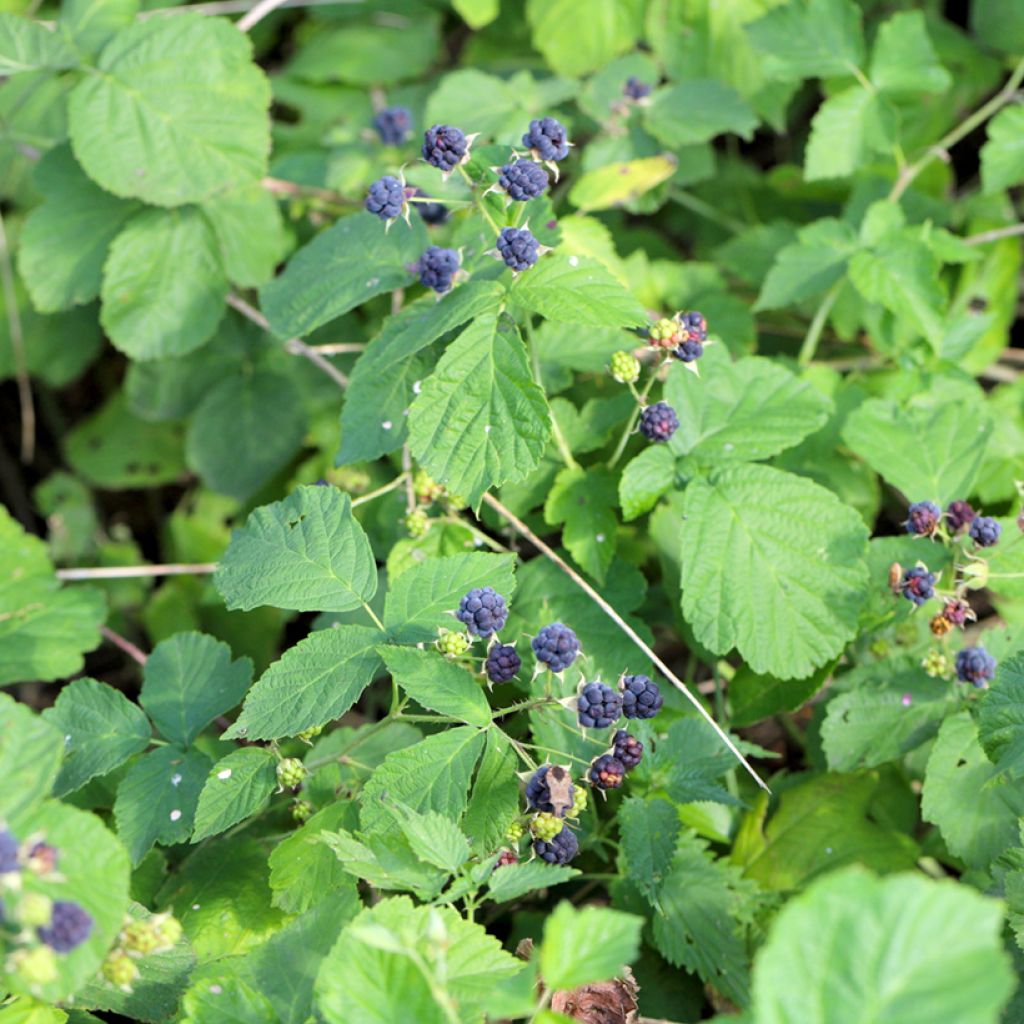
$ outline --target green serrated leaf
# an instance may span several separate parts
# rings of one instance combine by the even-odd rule
[[[301,611],[352,611],[374,596],[378,582],[376,566],[366,535],[352,514],[350,498],[332,487],[307,486],[298,487],[287,499],[255,509],[242,529],[233,532],[230,545],[213,579],[228,608],[248,610],[263,604]]]
[[[139,12],[140,0],[67,0],[62,4],[57,25],[77,50],[93,59],[113,36],[133,22]]]
[[[657,90],[651,97],[651,102],[643,116],[646,129],[661,142],[673,149],[709,141],[720,134],[731,133],[750,140],[759,120],[744,99],[730,86],[712,79],[692,79]]]
[[[259,747],[245,747],[235,751],[216,762],[212,767],[199,797],[192,839],[194,843],[221,832],[259,811],[277,786],[276,770],[277,758],[272,751]]]
[[[163,736],[173,742],[187,747],[213,719],[236,706],[242,699],[252,680],[253,665],[249,657],[232,661],[230,648],[212,637],[196,632],[181,632],[159,643],[148,658],[143,670],[143,684],[139,700]]]
[[[523,343],[512,320],[488,315],[479,317],[450,345],[433,373],[426,379],[410,410],[409,445],[414,456],[440,484],[475,505],[489,487],[524,478],[541,460],[550,431],[550,415],[543,392],[532,378]]]
[[[141,709],[112,687],[90,678],[79,678],[62,689],[53,707],[42,716],[59,730],[64,739],[64,760],[54,787],[55,795],[62,796],[79,788],[92,777],[112,771],[132,755],[146,749],[152,736],[150,724]]]
[[[796,80],[815,77],[849,76],[862,61],[864,48],[860,9],[850,0],[799,0],[793,3],[779,5],[762,18],[747,27],[747,33],[754,46],[763,53],[766,67],[775,77]]]
[[[879,27],[873,48],[869,76],[873,84],[882,91],[899,95],[923,93],[934,95],[944,93],[952,83],[952,75],[941,65],[929,36],[923,11],[902,11],[894,14]]]
[[[486,746],[476,775],[463,822],[463,828],[475,852],[488,855],[498,848],[505,838],[508,828],[519,814],[520,790],[518,775],[518,763],[507,738],[497,729],[488,730]]]
[[[26,811],[48,795],[58,775],[64,747],[63,735],[54,724],[33,713],[27,705],[17,703],[9,695],[0,693],[0,771],[9,782],[0,792],[0,818],[11,819]]]
[[[676,478],[676,459],[671,449],[664,445],[652,445],[642,451],[624,466],[618,487],[623,520],[628,522],[637,518],[654,507],[660,498],[672,488]]]
[[[79,63],[78,57],[58,32],[28,18],[5,11],[0,13],[0,75],[6,76],[38,70],[59,70],[74,67]]]
[[[849,260],[858,247],[856,232],[846,222],[831,218],[820,218],[798,232],[798,241],[779,249],[763,283],[760,295],[754,307],[755,311],[784,308],[825,292],[843,277]]]
[[[701,643],[718,654],[736,647],[754,670],[784,679],[804,677],[836,655],[855,634],[868,580],[863,560],[868,535],[860,516],[816,483],[765,466],[743,465],[720,470],[708,481],[694,480],[685,491],[685,520],[681,530],[683,613]],[[812,564],[814,577],[812,586],[807,578]]]
[[[120,32],[101,54],[98,74],[83,77],[71,92],[68,111],[70,136],[76,156],[92,179],[112,193],[166,206],[196,202],[237,185],[258,180],[265,172],[269,145],[269,84],[263,72],[252,62],[252,47],[247,35],[239,32],[228,21],[187,13],[179,17],[138,20]],[[195,53],[206,53],[210,59],[195,62]],[[178,262],[174,267],[179,274],[186,263]]]
[[[538,889],[545,889],[562,883],[578,875],[579,871],[567,865],[563,866],[550,865],[540,860],[532,860],[508,865],[495,870],[488,879],[488,897],[498,903],[510,902]]]
[[[241,713],[232,727],[224,734],[225,738],[271,739],[294,735],[306,729],[326,724],[348,711],[372,680],[381,663],[376,649],[384,637],[376,629],[350,624],[342,624],[330,629],[318,630],[287,650],[256,682],[248,693]]]
[[[443,815],[435,811],[419,813],[400,806],[395,809],[398,824],[412,851],[419,859],[440,869],[449,874],[455,874],[470,857],[470,849],[468,841],[458,826]]]
[[[669,870],[675,852],[680,823],[676,808],[666,800],[659,798],[643,798],[631,796],[625,799],[617,812],[622,840],[620,852],[624,867],[623,874],[650,900],[654,899]]]
[[[321,842],[345,873],[364,880],[377,889],[413,892],[421,900],[430,900],[438,895],[448,877],[447,873],[420,860],[403,834],[397,832],[385,834],[375,833],[359,839],[345,831],[322,833]]]
[[[858,84],[829,97],[814,116],[805,154],[805,180],[810,181],[850,176],[875,153],[889,151],[897,134],[895,112],[883,95]]]
[[[985,193],[993,193],[1020,184],[1024,179],[1024,108],[1017,106],[1009,106],[997,114],[987,126],[988,138],[981,150],[981,174]]]
[[[603,907],[589,906],[578,910],[563,900],[546,919],[540,951],[540,970],[546,984],[555,989],[568,989],[621,976],[623,967],[632,962],[639,952],[642,918]]]
[[[606,573],[615,555],[617,527],[617,521],[614,510],[617,503],[616,482],[610,471],[603,467],[593,467],[585,470],[579,467],[567,467],[559,473],[548,495],[544,510],[545,519],[550,525],[563,524],[563,543],[580,566],[599,582],[603,582]]]
[[[980,703],[978,724],[980,741],[987,755],[1000,772],[1012,779],[1019,779],[1024,769],[1024,653],[1019,653],[999,662],[995,678]]]
[[[583,211],[603,210],[618,206],[636,199],[652,190],[673,176],[678,166],[678,160],[672,153],[632,160],[616,162],[596,168],[580,176],[575,182],[569,194],[569,202]]]
[[[479,727],[486,727],[491,721],[490,707],[479,682],[471,673],[434,650],[421,650],[411,647],[394,647],[382,646],[377,649],[392,676],[407,694],[427,709],[449,716]]]
[[[582,17],[578,0],[527,0],[526,15],[531,27],[534,47],[542,53],[550,67],[561,75],[579,76],[599,68],[610,60],[632,47],[640,32],[643,6],[635,0],[589,0],[586,10],[586,17]]]
[[[215,234],[225,274],[235,284],[246,287],[258,287],[272,278],[276,267],[289,248],[289,241],[277,199],[258,182],[210,197],[201,207]]]

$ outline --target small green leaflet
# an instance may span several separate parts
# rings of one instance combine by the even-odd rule
[[[936,1024],[937,1020],[968,1024],[994,1024],[1017,982],[1002,950],[1002,905],[965,886],[954,886],[913,874],[878,879],[858,867],[830,874],[784,906],[755,962],[752,1007],[759,1024],[833,1024],[833,1008],[843,1005],[849,1018],[915,1024]],[[949,937],[958,936],[956,956],[950,957]]]
[[[889,151],[896,133],[897,116],[895,110],[884,95],[857,84],[828,98],[819,109],[811,123],[811,132],[805,151],[805,180],[812,181],[849,176],[864,164],[873,154]]]
[[[672,149],[709,141],[720,134],[733,133],[750,140],[759,119],[741,96],[727,84],[711,79],[691,79],[656,91],[651,97],[651,105],[645,110],[644,123],[648,131],[660,141]]]
[[[260,747],[249,746],[238,749],[215,763],[199,796],[192,839],[193,843],[222,832],[231,826],[257,813],[263,806],[277,786],[276,772],[277,758],[273,751]]]
[[[277,264],[289,249],[289,240],[276,196],[258,183],[253,183],[212,197],[204,203],[202,209],[216,237],[223,267],[230,280],[243,287],[258,287],[271,279]]]
[[[539,957],[540,970],[546,984],[553,989],[567,989],[620,976],[623,968],[634,960],[639,952],[642,918],[603,907],[588,906],[578,910],[568,901],[562,901],[546,919]]]
[[[467,804],[471,776],[485,744],[485,733],[470,726],[460,726],[429,736],[416,745],[389,754],[366,783],[361,800],[360,819],[364,831],[397,831],[398,825],[391,807],[400,803],[416,811],[437,811],[456,821],[460,818]]]
[[[227,551],[213,579],[228,608],[248,610],[264,604],[299,611],[352,611],[374,596],[377,585],[377,569],[366,535],[352,514],[349,497],[332,487],[304,486],[298,488],[286,499],[254,510],[243,529],[234,531]]]
[[[680,365],[672,366],[665,390],[666,401],[678,411],[680,426],[667,445],[677,455],[691,455],[704,465],[765,459],[795,445],[824,425],[831,411],[831,402],[810,384],[795,377],[789,370],[767,359],[752,356],[732,363],[725,346],[715,346],[702,359],[704,371],[700,379]]]
[[[613,58],[633,47],[641,27],[641,20],[637,15],[637,5],[619,0],[588,0],[585,18],[581,16],[577,0],[528,0],[526,11],[535,48],[542,54],[550,67],[560,75],[580,76],[600,68]]]
[[[440,299],[424,297],[388,319],[380,333],[373,338],[357,362],[346,391],[342,415],[342,443],[337,459],[338,464],[369,461],[400,447],[407,437],[406,414],[414,399],[420,382],[429,375],[434,363],[423,351],[448,332],[479,316],[498,311],[505,290],[498,282],[487,279],[469,280]]]
[[[63,735],[54,724],[33,713],[28,706],[17,702],[7,694],[0,693],[0,772],[6,783],[0,792],[0,819],[9,819],[25,811],[48,795],[58,775],[64,747]]]
[[[448,878],[447,872],[422,861],[414,852],[403,834],[396,832],[355,836],[344,830],[322,833],[320,840],[341,871],[348,875],[362,879],[377,889],[412,892],[423,901],[431,900],[439,894]]]
[[[62,796],[77,789],[91,778],[111,771],[133,755],[145,749],[152,736],[150,724],[142,710],[114,688],[90,678],[80,678],[62,688],[53,707],[46,710],[42,717],[57,728],[64,737],[64,761],[54,788],[55,795]]]
[[[1020,184],[1024,179],[1024,108],[1017,106],[1008,106],[997,114],[987,126],[988,138],[981,151],[981,174],[985,193],[993,193]]]
[[[133,863],[137,865],[155,843],[170,845],[186,841],[191,834],[196,806],[211,765],[211,759],[199,751],[185,751],[173,746],[158,748],[142,756],[130,768],[119,786],[113,812],[119,838],[128,850]]]
[[[631,796],[624,799],[617,813],[621,836],[620,855],[624,865],[623,874],[656,906],[656,892],[669,871],[676,847],[676,840],[680,830],[680,820],[675,806],[667,800],[660,798],[642,798]]]
[[[603,582],[607,571],[615,555],[617,527],[615,509],[617,502],[616,482],[611,472],[602,466],[585,469],[578,467],[567,467],[560,472],[549,492],[544,509],[545,520],[549,525],[563,524],[562,541],[578,564],[598,582]]]
[[[99,73],[82,77],[70,94],[68,114],[70,135],[75,154],[89,175],[107,191],[165,207],[197,202],[233,186],[258,180],[265,172],[270,143],[269,118],[270,87],[265,74],[253,63],[250,39],[225,20],[188,13],[176,17],[139,20],[117,34],[100,56]],[[209,59],[197,63],[195,53],[207,54]]]
[[[928,34],[924,12],[908,10],[896,13],[880,26],[873,48],[869,76],[873,84],[882,91],[900,95],[921,93],[938,94],[946,92],[952,81],[951,75],[940,63]]]
[[[580,873],[578,869],[567,866],[550,865],[540,860],[531,860],[504,866],[494,871],[488,880],[488,897],[498,903],[503,903],[518,899],[528,893],[538,889],[545,889],[569,880]]]
[[[344,624],[316,631],[284,652],[281,658],[272,664],[248,692],[241,714],[223,738],[272,739],[294,735],[303,730],[328,723],[348,711],[374,677],[380,665],[380,659],[376,649],[383,639],[380,631],[359,625]]]
[[[519,332],[510,318],[485,315],[476,318],[448,348],[432,374],[425,381],[410,410],[410,449],[416,458],[437,481],[475,506],[484,492],[492,486],[523,479],[541,460],[550,431],[550,415],[543,391],[533,380]]]
[[[652,445],[644,449],[624,466],[618,485],[620,502],[624,521],[629,522],[653,508],[661,497],[672,488],[676,477],[675,467],[676,459],[670,448],[665,445]]]
[[[233,708],[240,702],[251,682],[253,667],[249,657],[232,661],[230,647],[212,637],[196,632],[180,632],[159,643],[148,658],[143,670],[143,683],[139,701],[163,736],[173,742],[187,747],[214,718]]]
[[[860,516],[817,483],[764,466],[743,465],[719,470],[708,481],[694,480],[685,491],[685,518],[681,533],[683,613],[700,643],[722,655],[735,646],[754,669],[783,679],[804,677],[836,655],[855,634],[867,586],[867,573],[863,561],[868,533]],[[813,586],[808,579],[813,565]]]
[[[490,708],[479,681],[464,668],[450,661],[436,651],[405,647],[381,647],[377,651],[383,658],[388,670],[406,693],[425,708],[479,727],[487,726],[491,720]]]
[[[555,254],[543,259],[527,272],[518,276],[511,289],[510,296],[517,304],[554,322],[605,327],[630,327],[647,324],[648,318],[642,306],[602,264],[593,258]]]
[[[507,737],[497,729],[490,729],[487,734],[486,746],[475,778],[462,826],[475,851],[488,856],[504,842],[508,828],[519,814],[520,804],[520,787],[517,773],[519,764]]]
[[[469,859],[470,849],[468,841],[457,825],[435,810],[420,814],[398,805],[395,809],[395,815],[401,830],[414,854],[421,860],[438,868],[449,874],[454,874]]]
[[[282,274],[260,290],[261,307],[275,333],[282,338],[305,335],[381,293],[405,286],[413,279],[408,266],[416,263],[427,244],[426,230],[420,217],[413,217],[409,225],[400,220],[387,231],[378,218],[365,211],[338,221],[293,255]]]
[[[929,395],[925,392],[903,407],[892,401],[880,398],[868,399],[848,417],[842,433],[844,442],[892,485],[902,491],[908,502],[931,500],[943,504],[970,492],[985,454],[987,440],[991,433],[990,420],[980,402],[966,400],[967,396],[952,402],[944,394]]]
[[[385,601],[384,624],[390,639],[396,643],[405,644],[428,642],[436,639],[438,628],[453,626],[453,614],[465,594],[478,587],[491,586],[509,602],[515,589],[515,557],[480,552],[428,559],[407,569],[393,579]]]
[[[0,75],[7,76],[25,72],[46,69],[58,70],[74,67],[79,63],[78,57],[59,33],[25,17],[5,11],[0,13]]]
[[[1024,652],[1020,652],[1007,659],[999,661],[995,678],[980,703],[979,716],[979,736],[986,753],[1001,773],[1006,773],[1010,779],[1019,779],[1024,772]]]
[[[844,221],[832,218],[821,218],[801,229],[797,234],[798,240],[779,249],[765,279],[759,296],[754,306],[755,311],[783,308],[823,293],[843,278],[849,259],[858,248],[857,236],[852,227]]]
[[[786,79],[820,78],[852,75],[855,68],[863,62],[864,48],[860,9],[850,0],[796,0],[794,2],[777,6],[764,17],[746,28],[747,35],[755,47],[762,52],[766,68],[776,77]]]
[[[58,28],[70,41],[76,50],[93,59],[118,31],[131,24],[139,14],[140,0],[67,0],[62,4],[57,22]]]

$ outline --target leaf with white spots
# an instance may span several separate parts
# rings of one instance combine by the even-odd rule
[[[579,565],[599,582],[603,582],[616,550],[617,519],[614,511],[618,498],[614,477],[606,468],[600,466],[591,468],[567,467],[560,472],[549,492],[544,511],[546,522],[551,525],[563,524],[563,542]]]
[[[194,843],[221,832],[259,811],[277,786],[276,770],[277,758],[271,750],[262,747],[248,746],[234,751],[217,762],[210,771],[200,795],[195,815],[195,825],[192,839]]]

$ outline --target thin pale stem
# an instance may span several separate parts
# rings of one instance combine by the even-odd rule
[[[686,191],[676,189],[672,191],[671,198],[680,205],[694,213],[718,225],[731,233],[738,233],[745,230],[745,224],[722,212],[712,205]]]
[[[363,352],[367,347],[365,343],[328,343],[309,347],[314,351],[324,355],[354,354]]]
[[[473,196],[472,201],[477,208],[487,221],[497,236],[501,230],[494,219],[483,200],[475,191],[475,184],[463,166],[459,165],[458,169],[460,174],[472,192]]]
[[[195,564],[172,564],[56,569],[56,575],[58,579],[66,582],[132,578],[159,577],[182,575],[203,575],[213,573],[217,567],[217,563],[197,563]]]
[[[7,313],[9,334],[14,361],[16,382],[19,396],[21,423],[21,461],[26,464],[32,462],[35,450],[36,417],[32,390],[27,365],[23,331],[18,304],[10,252],[2,215],[0,215],[0,274]]]
[[[307,359],[344,389],[348,387],[348,378],[317,350],[296,337],[284,341],[285,350],[292,354],[301,355]],[[248,319],[269,333],[273,333],[265,316],[239,296],[230,293],[226,300],[229,305]]]
[[[288,0],[261,0],[243,15],[236,24],[237,28],[245,33],[275,10],[285,5]]]
[[[798,356],[798,363],[802,366],[808,365],[814,358],[825,324],[833,306],[837,299],[843,283],[842,279],[834,284],[822,299],[815,313],[802,344]]]
[[[981,245],[1024,234],[1024,223],[1016,224],[979,233],[963,239],[964,243],[972,246]]]
[[[366,612],[377,627],[383,632],[385,629],[384,625],[380,619],[369,604],[364,601],[362,605]]]
[[[353,499],[351,503],[353,508],[374,500],[401,487],[406,482],[407,474],[403,472],[389,483],[366,494]]]
[[[552,409],[549,414],[553,439],[567,467],[571,469],[578,469],[579,465],[576,461]],[[533,376],[538,387],[543,388],[539,356],[536,349],[532,319],[528,317],[526,321],[526,332]]]
[[[614,608],[578,573],[523,522],[489,493],[485,493],[482,500],[509,522],[513,528],[563,571],[580,589],[584,591],[635,645],[654,663],[665,677],[683,694],[760,787],[769,792],[768,787],[735,744],[709,713],[701,702]]]
[[[103,637],[115,645],[140,665],[143,666],[147,663],[147,655],[136,645],[111,629],[106,626],[101,626],[101,633]]]
[[[255,10],[252,0],[215,0],[210,2],[191,5],[160,8],[141,12],[138,18],[143,19],[155,16],[175,15],[187,12],[211,16],[237,14]],[[299,8],[325,6],[338,6],[359,3],[363,0],[285,0],[279,6],[287,8]]]
[[[635,428],[637,419],[646,403],[647,399],[664,363],[663,359],[659,361],[655,365],[644,387],[643,391],[638,394],[635,389],[631,386],[634,396],[637,400],[637,405],[632,411],[614,452],[607,463],[609,469],[613,468],[621,457]]]

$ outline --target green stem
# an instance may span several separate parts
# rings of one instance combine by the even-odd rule
[[[352,507],[356,507],[369,502],[390,492],[402,486],[405,482],[407,474],[403,472],[396,477],[393,481],[377,489],[366,494],[353,499],[351,503]]]
[[[363,607],[374,623],[381,631],[385,631],[384,625],[380,619],[366,601],[361,602]]]
[[[686,191],[680,189],[672,191],[671,198],[680,205],[720,226],[732,233],[738,233],[745,230],[745,225],[741,222],[722,212],[710,204]]]
[[[492,228],[496,235],[500,234],[501,229],[495,221],[482,199],[476,192],[476,188],[475,184],[468,174],[463,166],[459,165],[458,170],[472,192],[473,196],[472,202],[484,217]]]
[[[537,708],[558,703],[557,699],[550,697],[544,697],[542,698],[524,701],[496,711],[492,716],[492,720],[497,720],[519,711]]]
[[[664,361],[660,359],[654,366],[642,392],[638,396],[634,390],[634,395],[637,399],[637,405],[633,410],[620,438],[616,448],[606,465],[609,469],[613,468],[621,457],[633,432],[637,420],[646,402],[652,388],[657,378]]]
[[[819,341],[829,314],[838,296],[844,282],[841,278],[829,290],[822,299],[815,313],[802,344],[798,356],[798,364],[805,367],[814,359]]]
[[[571,469],[580,469],[579,465],[574,458],[571,449],[566,440],[555,415],[553,411],[549,411],[553,439],[567,467]],[[525,322],[528,348],[530,356],[533,376],[536,383],[543,390],[539,357],[536,350],[532,317],[528,316]]]

